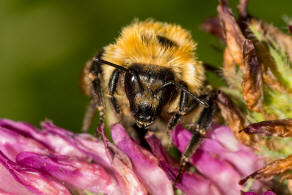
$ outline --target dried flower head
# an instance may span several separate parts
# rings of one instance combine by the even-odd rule
[[[241,0],[238,6],[239,14],[239,18],[236,19],[228,5],[226,0],[219,0],[218,12],[221,23],[221,30],[225,35],[226,48],[224,54],[224,61],[223,74],[229,87],[222,87],[221,90],[228,95],[221,94],[218,99],[218,104],[221,111],[222,115],[235,133],[236,137],[244,143],[253,147],[269,162],[275,160],[262,169],[247,177],[262,178],[270,178],[281,173],[285,173],[283,179],[291,178],[289,174],[287,176],[287,171],[291,169],[290,161],[291,147],[292,142],[291,138],[267,137],[266,136],[272,136],[291,137],[292,107],[291,109],[292,95],[292,39],[291,35],[286,34],[275,27],[251,16],[247,10],[247,0]],[[216,28],[216,32],[220,32],[218,24],[205,30]],[[280,156],[288,159],[277,160]],[[258,136],[254,134],[261,134],[265,136]],[[247,180],[243,178],[242,183]]]

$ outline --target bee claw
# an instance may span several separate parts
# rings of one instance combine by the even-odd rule
[[[178,184],[180,182],[182,175],[182,169],[180,168],[177,176],[176,176],[174,181],[173,184],[174,185]]]

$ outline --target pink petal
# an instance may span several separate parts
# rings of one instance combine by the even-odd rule
[[[246,176],[252,173],[263,166],[263,162],[256,154],[251,151],[247,150],[241,150],[234,152],[230,151],[225,148],[219,143],[216,141],[206,137],[200,147],[201,150],[218,155],[221,158],[226,160],[234,165],[236,169],[240,172],[241,176]]]
[[[74,141],[79,149],[83,152],[89,156],[97,163],[101,165],[109,170],[112,170],[110,159],[107,157],[106,153],[106,149],[104,143],[98,139],[88,134],[79,134],[74,137]]]
[[[29,138],[31,138],[41,143],[49,148],[54,152],[59,154],[72,156],[84,160],[93,160],[97,163],[105,167],[108,171],[112,171],[112,169],[109,160],[105,154],[105,148],[103,143],[97,139],[89,136],[81,135],[75,135],[69,131],[56,126],[50,121],[46,121],[42,123],[44,130],[40,131],[36,128],[27,123],[21,122],[15,122],[11,120],[5,119],[0,119],[0,127],[4,127],[19,134],[24,135]]]
[[[213,141],[218,143],[220,145],[225,149],[225,153],[224,151],[216,153],[216,152],[220,150],[215,149],[211,151],[212,150],[208,150],[210,152],[220,155],[220,157],[225,159],[232,163],[242,174],[242,176],[246,176],[252,173],[260,168],[264,166],[264,161],[258,156],[255,153],[252,149],[240,143],[235,137],[232,132],[230,128],[226,126],[220,126],[222,127],[216,126],[218,127],[214,128],[213,132],[210,136]],[[206,146],[203,150],[207,151],[208,146]],[[204,144],[201,146],[204,147]]]
[[[104,144],[99,140],[89,135],[76,135],[69,131],[59,127],[55,126],[52,122],[48,121],[46,121],[42,123],[42,127],[44,128],[44,132],[49,136],[52,136],[52,140],[57,139],[66,146],[67,149],[71,150],[71,152],[67,152],[62,150],[57,153],[62,154],[69,155],[79,157],[77,158],[84,159],[89,158],[93,160],[97,163],[105,167],[109,172],[113,171],[111,165],[110,166],[110,161],[105,154],[106,154]],[[55,142],[51,142],[50,145],[54,143]],[[62,144],[59,145],[62,147]]]
[[[216,152],[214,152],[209,149],[211,152],[204,151],[204,148],[200,148],[192,157],[190,161],[201,173],[212,181],[217,185],[224,194],[228,194],[232,195],[235,194],[239,194],[242,187],[238,185],[240,179],[240,175],[232,166],[229,162],[215,156]],[[187,146],[188,143],[191,138],[192,134],[188,131],[183,129],[182,126],[178,126],[173,132],[173,140],[175,144],[182,153]],[[218,145],[213,144],[212,148],[218,148]],[[220,150],[224,151],[221,147]]]
[[[75,156],[81,158],[88,158],[84,153],[79,150],[66,139],[55,134],[45,131],[40,131],[36,128],[32,126],[29,124],[22,122],[16,122],[9,120],[5,119],[1,119],[0,122],[0,126],[16,132],[27,137],[29,137],[34,139],[42,143],[55,152],[61,154]]]
[[[1,189],[0,190],[0,195],[17,195],[17,194],[5,191]]]
[[[0,188],[3,192],[15,194],[30,195],[32,194],[26,187],[18,182],[11,174],[9,170],[6,166],[6,165],[5,161],[0,160]]]
[[[212,134],[209,136],[213,139],[217,141],[222,145],[228,150],[232,152],[234,152],[238,151],[243,148],[247,149],[247,147],[240,143],[235,137],[229,127],[225,126],[221,126],[216,128],[215,127],[212,131]]]
[[[133,169],[132,164],[128,156],[108,140],[104,134],[103,126],[99,127],[99,128],[102,133],[106,149],[106,153],[108,157],[110,160],[115,172],[117,178],[121,187],[121,189],[125,195],[146,195],[147,193],[146,189],[144,187],[141,183]]]
[[[100,166],[96,164],[91,164],[72,157],[61,155],[49,155],[51,156],[27,152],[22,152],[17,157],[17,163],[21,164],[27,167],[34,168],[40,171],[48,174],[56,178],[61,181],[73,186],[81,191],[83,190],[87,190],[94,193],[116,194],[120,193],[119,187],[114,177],[110,175]]]
[[[214,184],[209,180],[197,174],[193,173],[186,173],[182,175],[182,176],[180,184],[177,184],[177,187],[183,191],[186,195],[200,194],[201,195],[220,195],[222,194]]]
[[[25,151],[30,151],[39,153],[43,154],[47,154],[51,151],[49,149],[39,142],[35,140],[28,137],[25,137],[15,132],[0,126],[0,151],[2,151],[10,160],[15,161],[15,158],[18,153]]]
[[[120,124],[116,124],[111,127],[112,137],[114,142],[121,150],[127,154],[133,163],[134,169],[137,174],[150,193],[154,195],[159,195],[163,194],[165,195],[169,194],[173,194],[172,184],[163,170],[159,167],[159,163],[157,159],[149,152],[137,144],[131,139],[123,128]]]
[[[75,135],[71,132],[67,131],[67,135],[66,133],[59,133],[60,131],[54,129],[60,128],[55,126],[54,126],[52,122],[48,121],[46,121],[41,123],[42,127],[44,128],[42,132],[38,135],[38,139],[39,139],[46,143],[51,147],[53,148],[55,152],[59,154],[72,156],[76,157],[80,159],[84,159],[84,160],[89,158],[87,155],[78,148],[76,143],[74,143],[72,136]],[[49,124],[51,125],[46,125]]]
[[[7,186],[4,186],[2,182],[1,182],[0,186],[3,190],[14,193],[19,194],[29,194],[28,190],[34,194],[51,195],[70,195],[70,193],[62,184],[55,182],[52,178],[46,177],[41,173],[33,169],[23,167],[11,161],[0,151],[0,161],[2,168],[2,170],[5,169],[9,171],[10,175],[7,174],[7,172],[5,173],[7,181],[5,181]],[[13,175],[14,181],[13,181],[11,176]],[[24,188],[20,188],[22,184]],[[17,183],[21,185],[16,185]]]
[[[220,193],[216,186],[209,180],[204,178],[196,173],[184,172],[180,180],[176,185],[176,187],[183,191],[186,195],[196,194],[205,195],[220,195]],[[146,139],[150,146],[152,151],[157,158],[159,159],[160,163],[160,165],[164,170],[172,181],[174,181],[176,176],[178,173],[178,164],[174,162],[174,161],[167,153],[162,146],[160,140],[158,139],[153,135],[149,136],[147,136]]]
[[[275,193],[271,191],[268,191],[260,194],[253,192],[243,192],[242,195],[277,195]]]
[[[202,152],[199,150],[190,160],[190,161],[200,172],[201,173],[212,181],[218,186],[223,193],[224,194],[229,194],[231,195],[240,194],[240,190],[242,190],[242,185],[241,187],[238,183],[241,178],[240,174],[227,162],[217,157],[211,155],[210,153],[206,152]]]

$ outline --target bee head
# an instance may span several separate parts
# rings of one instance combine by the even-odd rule
[[[129,72],[126,72],[125,77],[125,91],[129,101],[131,111],[136,121],[136,124],[141,128],[146,128],[150,126],[160,114],[164,105],[169,101],[176,91],[175,86],[171,85],[161,88],[166,82],[174,81],[174,74],[168,69],[156,66],[148,65],[134,64],[129,67]]]
[[[108,65],[118,69],[125,73],[124,82],[125,92],[129,101],[130,107],[131,112],[132,112],[137,124],[140,128],[145,128],[149,127],[160,114],[164,105],[175,96],[179,90],[191,96],[194,100],[207,107],[209,106],[207,102],[201,99],[192,93],[184,86],[178,83],[176,83],[174,74],[169,68],[161,67],[156,65],[142,64],[133,64],[128,68],[106,61],[98,57],[97,57],[92,60],[96,63]]]

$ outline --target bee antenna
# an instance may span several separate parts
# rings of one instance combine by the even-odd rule
[[[128,72],[129,72],[129,69],[125,68],[121,66],[107,61],[97,57],[95,57],[94,56],[93,61],[101,64],[105,64],[116,68],[123,71]]]
[[[202,100],[187,89],[183,86],[172,81],[171,81],[169,82],[168,82],[164,84],[154,91],[154,93],[156,93],[160,91],[162,89],[170,85],[174,85],[175,87],[180,89],[182,90],[191,96],[197,101],[201,104],[205,106],[205,107],[209,107],[209,105],[206,101]]]
[[[102,64],[108,65],[116,68],[123,71],[128,72],[133,75],[136,79],[138,83],[140,90],[143,90],[143,88],[140,81],[138,76],[137,73],[130,70],[124,67],[110,62],[102,59],[98,57],[94,57],[93,60],[95,62]]]

